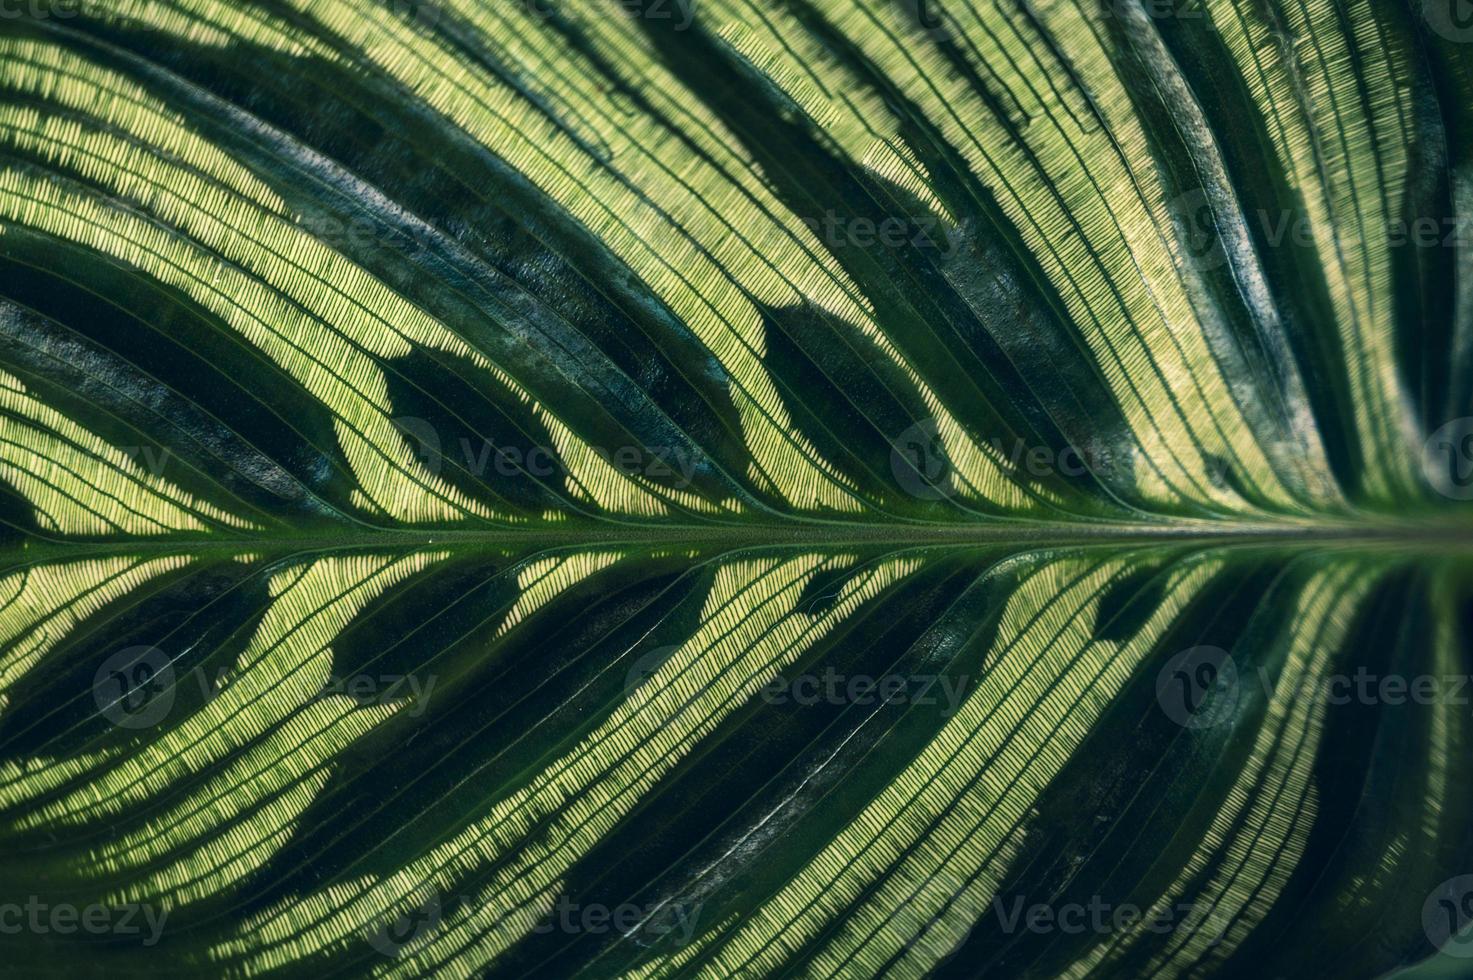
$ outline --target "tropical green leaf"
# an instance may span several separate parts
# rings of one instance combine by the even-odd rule
[[[1473,683],[1473,29],[1460,0],[268,0],[25,0],[0,6],[0,970],[20,976],[1111,977],[1458,975],[1473,954]]]

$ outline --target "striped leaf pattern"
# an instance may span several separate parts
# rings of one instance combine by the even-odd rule
[[[1463,762],[1473,745],[1473,239],[1473,31],[1456,0],[28,0],[0,8],[0,967],[19,976],[1116,977],[1459,975],[1473,951],[1473,794]]]

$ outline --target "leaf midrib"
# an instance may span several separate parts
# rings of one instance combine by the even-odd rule
[[[1138,546],[1155,544],[1262,545],[1293,547],[1381,548],[1419,553],[1449,551],[1468,553],[1473,547],[1473,516],[1454,512],[1405,518],[1226,521],[1175,519],[1158,522],[1072,522],[1025,520],[956,524],[772,521],[731,524],[575,524],[469,529],[448,528],[320,529],[203,535],[186,533],[152,538],[75,540],[26,538],[0,549],[14,563],[118,553],[145,555],[174,553],[273,554],[334,550],[409,550],[431,548],[467,552],[514,548],[520,550],[567,549],[581,546],[728,550],[785,546],[826,549],[857,546],[907,548],[929,546]]]

